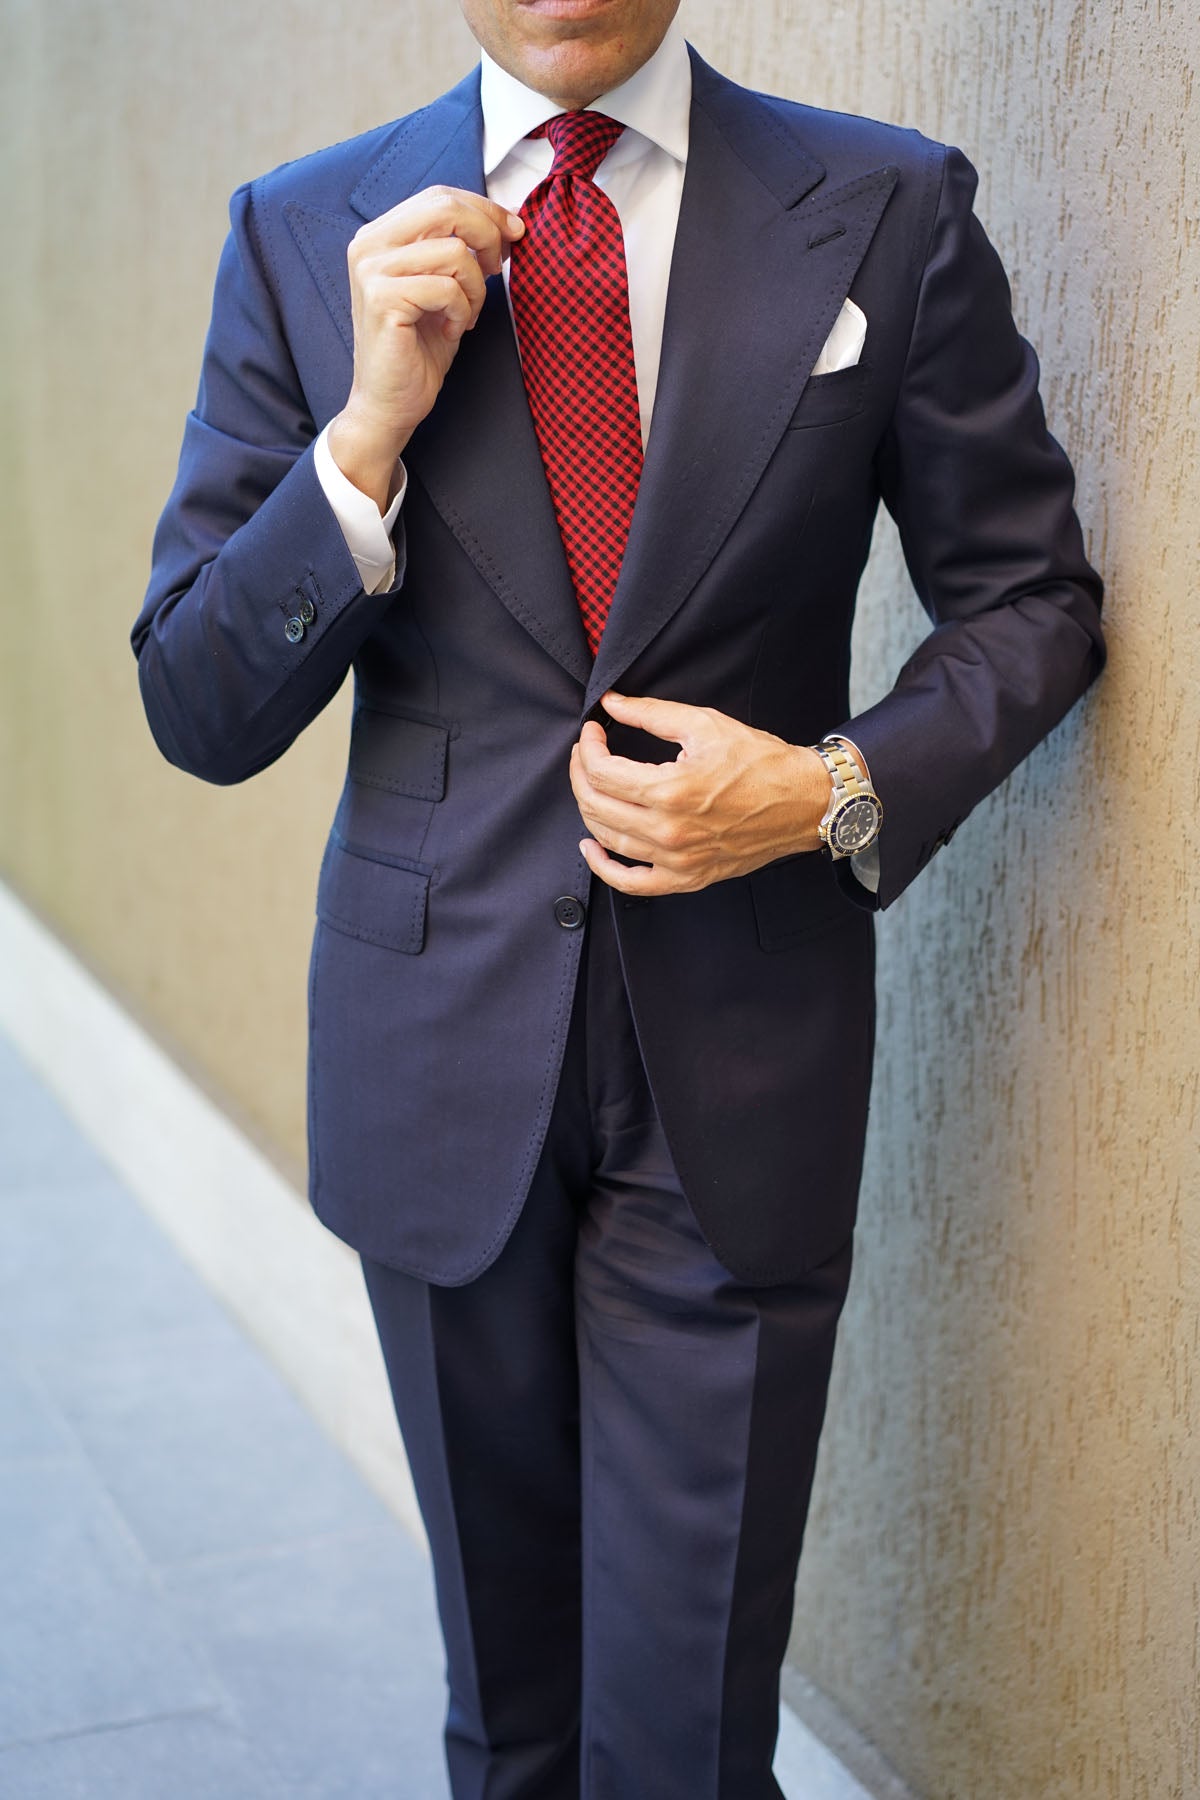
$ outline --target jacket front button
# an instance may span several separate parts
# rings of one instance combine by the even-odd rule
[[[293,616],[286,621],[285,628],[285,634],[289,642],[293,644],[299,643],[305,637],[305,625],[299,617]]]
[[[586,909],[583,902],[575,896],[561,896],[554,901],[554,915],[558,924],[565,930],[577,930],[585,923]]]

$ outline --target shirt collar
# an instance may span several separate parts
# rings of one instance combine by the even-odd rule
[[[691,95],[691,64],[685,38],[676,18],[653,56],[623,84],[597,99],[589,109],[602,112],[643,136],[681,163],[686,163]],[[502,68],[484,51],[481,58],[481,101],[484,129],[484,173],[487,178],[529,132],[562,110],[544,96],[527,87]]]

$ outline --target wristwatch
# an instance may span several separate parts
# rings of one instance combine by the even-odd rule
[[[830,805],[818,827],[820,842],[834,860],[854,855],[868,848],[878,838],[883,816],[882,803],[872,788],[864,758],[846,738],[831,736],[812,746],[828,768],[833,784]]]

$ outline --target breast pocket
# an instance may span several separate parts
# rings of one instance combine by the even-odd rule
[[[854,417],[862,410],[865,400],[869,370],[867,365],[861,364],[827,374],[810,377],[789,424],[789,429],[796,430],[839,423]]]
[[[348,770],[353,781],[388,793],[433,802],[439,801],[444,797],[449,731],[445,725],[410,715],[389,712],[362,704],[356,709],[352,731]]]

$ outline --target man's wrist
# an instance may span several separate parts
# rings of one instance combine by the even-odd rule
[[[794,839],[783,854],[807,853],[819,847],[819,825],[828,809],[832,793],[832,779],[823,761],[812,746],[789,745],[792,761],[789,779],[796,823]]]
[[[327,438],[330,455],[348,481],[376,504],[381,515],[387,512],[404,478],[400,459],[410,434],[396,434],[394,428],[383,428],[351,403],[329,423]]]

